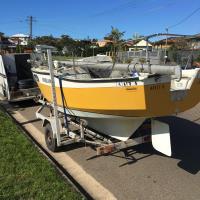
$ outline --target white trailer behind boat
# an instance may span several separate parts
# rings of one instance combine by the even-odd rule
[[[26,61],[30,58],[30,54],[23,54],[19,53],[21,54],[8,54],[0,55],[0,97],[11,102],[21,101],[35,98],[39,93],[39,91],[37,85],[36,85],[32,75],[31,69],[31,65]]]

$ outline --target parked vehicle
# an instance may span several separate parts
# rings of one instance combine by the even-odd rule
[[[28,99],[32,99],[36,97],[39,93],[38,87],[37,86],[33,78],[33,76],[31,70],[31,65],[32,64],[28,63],[28,59],[30,59],[30,54],[3,54],[5,55],[0,55],[0,96],[5,98],[6,99],[11,102],[27,100]]]

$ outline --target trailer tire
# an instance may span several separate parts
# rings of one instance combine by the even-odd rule
[[[48,148],[50,150],[53,152],[57,152],[58,151],[57,140],[57,139],[53,137],[53,131],[51,126],[50,123],[47,123],[45,126],[45,141]]]

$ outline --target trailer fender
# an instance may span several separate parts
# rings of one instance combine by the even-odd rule
[[[45,119],[44,119],[42,123],[42,127],[46,127],[47,124],[50,124],[51,127],[55,138],[56,136],[55,137],[56,129],[56,125],[54,120],[50,118],[48,119],[49,118]]]

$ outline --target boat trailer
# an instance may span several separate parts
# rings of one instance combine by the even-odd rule
[[[131,147],[141,144],[146,143],[151,141],[151,136],[148,134],[138,137],[124,141],[119,141],[117,140],[96,132],[87,127],[87,121],[83,119],[78,119],[73,117],[67,116],[68,124],[68,130],[64,125],[64,108],[57,106],[57,119],[54,114],[55,108],[52,104],[43,100],[37,101],[42,104],[36,112],[36,118],[42,120],[42,126],[45,127],[45,141],[47,146],[51,151],[55,152],[59,150],[59,147],[64,146],[75,143],[81,143],[91,145],[95,147],[98,155],[108,154],[117,151]]]
[[[49,70],[50,72],[51,80],[52,104],[43,99],[37,100],[42,104],[40,108],[36,111],[36,118],[42,120],[42,126],[45,127],[45,141],[48,149],[54,152],[58,151],[61,146],[69,145],[75,143],[80,143],[87,144],[91,145],[96,148],[97,155],[102,155],[107,154],[134,146],[152,141],[152,144],[155,149],[166,155],[171,156],[171,146],[169,128],[167,124],[154,119],[150,119],[151,129],[151,133],[139,134],[139,137],[131,138],[125,141],[120,141],[116,139],[109,137],[90,129],[87,125],[87,120],[66,114],[67,108],[64,107],[64,101],[62,107],[57,105],[56,92],[54,78],[54,72],[52,59],[51,50],[47,50]]]

